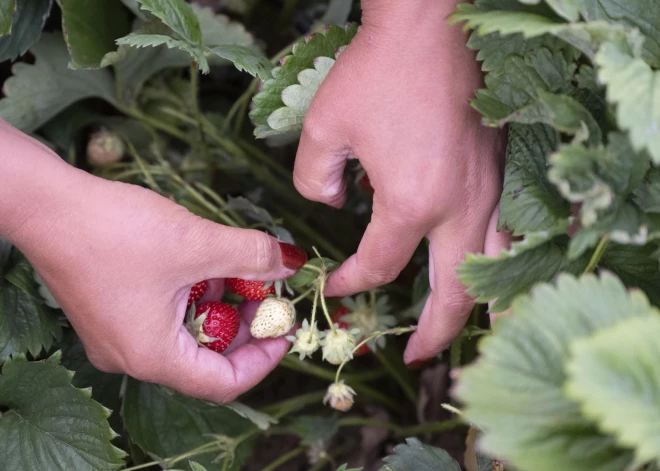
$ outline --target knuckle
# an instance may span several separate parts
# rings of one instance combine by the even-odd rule
[[[104,373],[116,373],[120,370],[115,366],[113,362],[108,359],[108,358],[91,353],[88,353],[88,359],[94,368]]]
[[[359,264],[361,277],[375,285],[383,285],[396,280],[400,273],[399,268],[388,266],[364,266]]]
[[[254,241],[251,252],[253,253],[255,269],[265,272],[270,270],[276,267],[280,260],[280,250],[275,239],[264,233],[256,230],[253,233]]]

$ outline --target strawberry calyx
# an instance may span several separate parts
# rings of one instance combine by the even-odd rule
[[[210,311],[210,309],[208,309],[200,315],[196,317],[196,306],[190,305],[186,313],[186,319],[185,326],[188,331],[196,341],[199,346],[206,346],[205,344],[220,340],[219,338],[211,337],[205,333],[203,327]]]

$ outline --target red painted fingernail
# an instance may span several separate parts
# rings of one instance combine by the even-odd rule
[[[417,370],[429,364],[434,359],[430,358],[432,359],[428,359],[416,360],[408,364],[407,365],[408,368],[412,370]]]
[[[282,255],[282,261],[284,266],[291,269],[299,269],[304,266],[308,259],[306,252],[302,249],[294,245],[286,243],[280,242],[279,244],[281,249]]]

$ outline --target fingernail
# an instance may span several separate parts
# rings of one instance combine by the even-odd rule
[[[294,245],[286,243],[280,242],[279,244],[281,249],[282,255],[282,261],[284,266],[291,269],[299,269],[304,266],[308,259],[306,252],[302,249]]]
[[[428,359],[416,360],[406,365],[411,370],[418,370],[427,365],[434,359],[432,358]]]

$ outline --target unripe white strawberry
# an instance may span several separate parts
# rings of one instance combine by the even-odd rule
[[[356,340],[355,335],[359,333],[358,329],[349,330],[337,328],[336,327],[334,331],[330,330],[326,332],[325,336],[322,341],[323,351],[323,359],[334,365],[338,365],[353,358],[353,351],[356,346]]]
[[[344,384],[343,379],[339,382],[332,383],[329,387],[323,401],[324,404],[329,403],[333,409],[345,412],[352,408],[354,401],[355,391],[350,387]]]
[[[293,305],[289,300],[280,298],[269,297],[262,302],[257,311],[250,327],[251,335],[256,338],[273,338],[280,337],[288,333],[295,323],[295,309]]]

